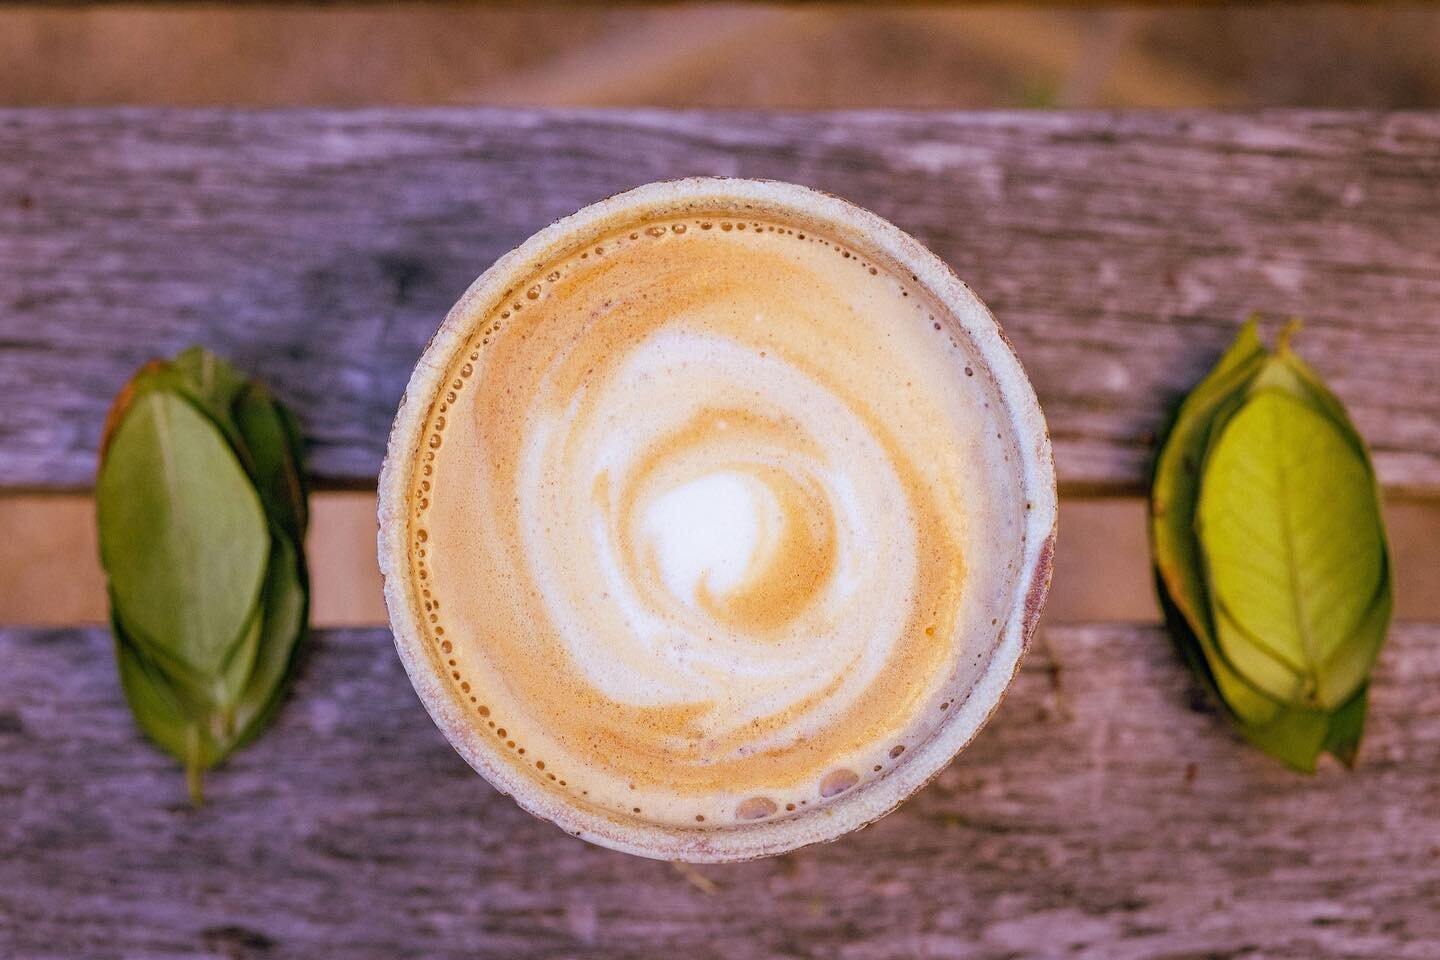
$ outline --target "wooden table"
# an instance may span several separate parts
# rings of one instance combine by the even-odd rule
[[[1307,318],[1299,344],[1353,409],[1392,498],[1440,495],[1440,113],[762,114],[480,110],[234,113],[228,111],[0,111],[0,490],[83,490],[90,485],[103,409],[139,362],[199,340],[265,376],[305,421],[318,486],[371,486],[390,418],[413,361],[447,307],[481,268],[550,219],[642,181],[698,173],[787,178],[833,191],[874,209],[929,242],[996,310],[1031,373],[1052,425],[1063,493],[1140,492],[1159,424],[1252,309]],[[1440,955],[1440,623],[1398,625],[1381,660],[1360,769],[1294,776],[1240,743],[1190,679],[1160,630],[1145,626],[1074,624],[1045,626],[1011,696],[979,740],[933,784],[887,820],[837,843],[749,865],[684,869],[595,849],[525,815],[471,772],[441,739],[409,687],[383,629],[316,634],[293,696],[272,731],[208,780],[209,807],[190,810],[175,765],[143,743],[125,711],[104,629],[0,629],[0,957],[726,957],[1433,958]]]

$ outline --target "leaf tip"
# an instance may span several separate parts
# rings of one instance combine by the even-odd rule
[[[1291,316],[1287,320],[1285,325],[1278,334],[1276,352],[1283,355],[1291,352],[1291,340],[1304,326],[1303,322],[1298,316]]]

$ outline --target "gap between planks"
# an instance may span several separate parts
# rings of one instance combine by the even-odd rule
[[[49,627],[105,621],[104,577],[98,565],[91,497],[81,494],[0,495],[0,616],[0,624],[22,623]],[[1143,500],[1131,497],[1062,497],[1057,567],[1045,618],[1051,623],[1112,622],[1159,623],[1150,575]],[[323,492],[312,495],[312,525],[307,545],[313,582],[313,617],[316,627],[380,626],[386,621],[375,554],[374,494],[370,492]],[[1397,577],[1397,620],[1440,621],[1440,567],[1433,562],[1432,544],[1440,541],[1440,500],[1416,501],[1391,498],[1386,513]]]

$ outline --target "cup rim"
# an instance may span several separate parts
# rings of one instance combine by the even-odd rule
[[[908,233],[873,212],[822,191],[784,181],[697,177],[649,183],[590,205],[543,228],[484,271],[452,307],[417,362],[397,410],[378,482],[378,552],[386,605],[397,651],[416,693],[445,737],[475,771],[531,814],[598,845],[648,858],[702,863],[745,861],[837,839],[890,813],[940,773],[972,741],[1004,699],[1033,636],[1050,585],[1056,532],[1057,495],[1051,442],[1037,397],[1007,338],[990,311],[941,259]],[[476,321],[533,269],[586,238],[644,219],[728,208],[816,222],[848,245],[876,251],[907,270],[955,315],[995,382],[1016,434],[1026,504],[1022,565],[1012,587],[1013,610],[982,674],[933,733],[910,749],[912,755],[889,774],[823,806],[782,818],[700,828],[652,823],[570,803],[527,778],[470,722],[443,676],[429,663],[420,606],[408,565],[409,487],[430,407],[457,352],[464,347]]]

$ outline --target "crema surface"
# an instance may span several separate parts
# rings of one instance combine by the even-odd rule
[[[797,815],[888,776],[968,694],[1012,612],[1025,516],[1013,430],[993,383],[960,328],[915,278],[800,225],[716,214],[650,220],[588,239],[473,314],[473,330],[433,400],[411,473],[408,553],[415,598],[437,669],[450,678],[455,704],[508,764],[569,802],[655,823],[698,829]]]

